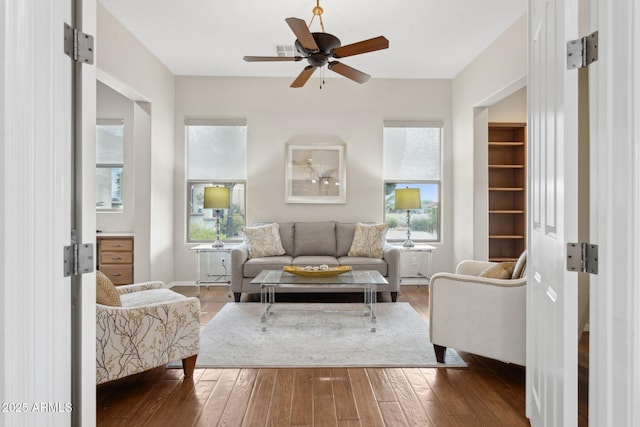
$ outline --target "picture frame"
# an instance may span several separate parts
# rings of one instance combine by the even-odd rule
[[[322,144],[287,143],[286,148],[285,179],[285,203],[330,204],[346,204],[346,181],[345,144],[340,143]]]

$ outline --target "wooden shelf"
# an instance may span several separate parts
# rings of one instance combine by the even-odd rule
[[[517,259],[525,247],[526,237],[526,123],[490,123],[488,131],[489,135],[488,152],[488,203],[489,225],[488,235],[489,245],[489,259],[493,261],[509,261]]]
[[[523,146],[524,144],[524,142],[517,142],[519,141],[513,142],[495,142],[489,141],[489,146]]]
[[[502,191],[506,192],[513,191],[523,191],[526,189],[522,187],[489,187],[489,191],[497,191],[495,192]]]

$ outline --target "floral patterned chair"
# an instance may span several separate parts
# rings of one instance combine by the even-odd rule
[[[163,282],[149,282],[115,287],[103,273],[97,270],[96,345],[96,383],[99,384],[148,370],[181,359],[185,378],[192,377],[199,348],[199,318],[200,304],[198,298],[189,298],[165,288]]]

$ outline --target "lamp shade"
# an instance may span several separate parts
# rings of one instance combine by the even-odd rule
[[[226,187],[206,187],[204,191],[204,203],[203,208],[208,209],[226,209],[230,207],[230,189]]]
[[[420,192],[419,188],[407,188],[403,189],[395,189],[395,210],[404,210],[417,209],[421,208]]]

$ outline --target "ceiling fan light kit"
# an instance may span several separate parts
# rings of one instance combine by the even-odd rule
[[[385,37],[381,36],[343,46],[337,37],[325,32],[322,17],[323,10],[317,1],[317,5],[313,10],[313,16],[308,27],[304,20],[292,17],[285,20],[296,37],[295,46],[300,56],[284,57],[277,56],[273,57],[267,56],[246,56],[242,59],[248,62],[293,61],[307,60],[309,65],[304,68],[291,85],[295,89],[304,86],[316,70],[325,66],[330,70],[358,83],[364,83],[369,80],[371,76],[361,71],[337,61],[329,60],[333,58],[342,58],[389,48],[389,42]],[[322,32],[311,32],[309,29],[316,15],[319,17]]]

